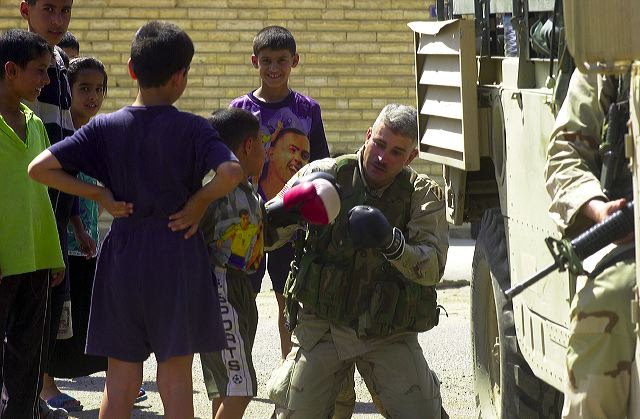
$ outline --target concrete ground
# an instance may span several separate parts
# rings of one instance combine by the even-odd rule
[[[452,238],[443,284],[438,293],[438,302],[446,308],[449,317],[442,317],[438,326],[430,331],[419,335],[419,340],[427,360],[442,382],[441,389],[444,406],[452,418],[475,418],[475,402],[473,394],[473,373],[471,363],[471,349],[469,327],[469,282],[471,275],[471,261],[473,253],[473,241],[468,239]],[[277,307],[269,279],[265,278],[261,292],[256,299],[260,316],[253,356],[259,385],[258,397],[251,402],[245,414],[245,418],[268,418],[274,408],[266,396],[265,386],[270,373],[280,362],[280,352],[277,328]],[[58,380],[59,387],[82,402],[85,409],[81,412],[74,412],[72,416],[82,418],[97,418],[105,376],[103,372],[91,376],[70,380]],[[155,383],[156,360],[152,357],[144,363],[144,385],[149,396],[148,400],[140,404],[133,413],[133,418],[150,418],[162,416],[162,404]],[[211,406],[206,394],[199,360],[196,356],[193,366],[194,388],[194,403],[197,418],[211,417]],[[362,379],[357,375],[356,380],[357,401],[353,418],[374,418],[378,417]]]

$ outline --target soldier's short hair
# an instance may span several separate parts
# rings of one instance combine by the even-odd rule
[[[416,109],[408,105],[396,104],[389,104],[384,107],[375,121],[372,128],[374,131],[381,125],[383,125],[398,135],[409,138],[417,144],[418,138],[417,113]]]

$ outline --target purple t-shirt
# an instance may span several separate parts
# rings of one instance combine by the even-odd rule
[[[179,210],[191,195],[201,188],[203,178],[211,169],[215,170],[220,163],[237,159],[220,139],[217,133],[204,118],[178,110],[172,106],[135,107],[129,106],[112,113],[98,116],[72,135],[50,149],[66,170],[82,172],[96,179],[112,191],[115,199],[134,203],[135,207],[133,217],[144,217],[152,215],[165,217]]]
[[[115,199],[134,203],[134,213],[128,217],[115,219],[104,241],[98,258],[93,292],[86,352],[93,355],[107,356],[132,362],[141,362],[152,351],[161,361],[175,355],[221,350],[225,344],[216,287],[211,274],[206,247],[201,231],[186,241],[183,237],[184,232],[173,232],[168,228],[169,216],[182,208],[190,196],[201,188],[203,176],[223,162],[237,159],[220,140],[217,133],[204,118],[177,110],[172,106],[126,107],[110,114],[98,116],[72,135],[49,148],[65,170],[81,172],[96,179],[111,190]]]
[[[245,109],[257,117],[260,122],[260,132],[267,154],[263,171],[258,187],[258,191],[264,200],[269,200],[262,189],[262,181],[268,176],[270,163],[268,150],[278,131],[289,128],[294,128],[305,134],[309,141],[309,148],[305,163],[330,156],[319,105],[314,99],[292,90],[283,101],[272,103],[265,102],[257,98],[250,92],[233,100],[229,106]],[[288,267],[293,257],[292,245],[288,244],[277,250],[269,253],[269,272],[274,288],[278,293],[282,293],[288,271]],[[263,263],[258,271],[250,277],[255,290],[259,293],[261,280],[264,273],[265,267]],[[284,163],[289,166],[294,166],[302,157],[301,150],[291,150],[291,161]]]
[[[310,161],[329,157],[329,151],[323,125],[319,104],[314,99],[292,90],[282,102],[270,103],[259,100],[252,91],[231,101],[230,107],[242,108],[250,112],[257,117],[260,122],[260,133],[266,146],[268,148],[270,139],[279,126],[283,128],[295,128],[306,134],[310,142]]]

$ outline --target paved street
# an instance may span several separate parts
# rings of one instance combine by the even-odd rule
[[[428,332],[420,334],[419,339],[427,359],[442,381],[442,391],[445,408],[452,418],[473,418],[475,405],[473,393],[469,323],[469,291],[468,282],[471,276],[471,262],[473,251],[473,240],[452,239],[444,281],[445,287],[438,292],[438,302],[446,308],[449,317],[441,317],[439,326]],[[280,363],[280,352],[277,331],[277,306],[267,277],[257,300],[260,317],[254,350],[254,358],[259,382],[259,395],[249,406],[245,418],[268,418],[273,409],[266,396],[265,385],[271,370]],[[60,388],[82,401],[85,407],[84,411],[73,415],[82,418],[97,418],[101,394],[104,383],[104,373],[75,380],[58,380]],[[135,418],[162,417],[162,406],[155,382],[156,363],[153,357],[144,364],[144,385],[150,398],[133,413]],[[211,417],[211,407],[204,388],[199,360],[195,359],[193,371],[194,381],[194,401],[197,418]],[[354,418],[378,418],[363,381],[357,376],[356,381],[357,401]]]

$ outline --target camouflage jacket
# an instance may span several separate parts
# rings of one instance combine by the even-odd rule
[[[410,220],[408,224],[408,234],[406,234],[406,246],[404,252],[400,258],[390,262],[406,278],[421,285],[434,285],[440,281],[444,272],[448,247],[448,226],[445,215],[445,205],[443,193],[440,187],[432,180],[428,176],[419,174],[414,183],[415,190],[412,195]],[[309,163],[294,175],[287,184],[289,186],[298,178],[314,171],[323,171],[335,176],[335,159],[328,158]],[[288,228],[278,230],[278,241],[271,249],[284,243],[293,235],[294,229]],[[359,170],[362,177],[362,153],[358,151]],[[369,191],[380,197],[384,191],[383,189]],[[363,178],[365,185],[367,180]]]
[[[568,92],[556,119],[548,149],[545,173],[547,190],[551,198],[550,215],[564,234],[572,235],[586,228],[590,223],[580,212],[581,207],[593,198],[608,201],[599,181],[600,169],[599,149],[602,139],[602,132],[607,112],[616,92],[611,79],[605,76],[587,75],[575,70],[571,78]]]

